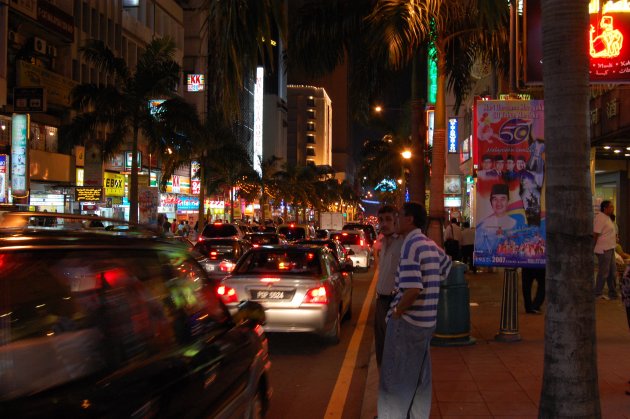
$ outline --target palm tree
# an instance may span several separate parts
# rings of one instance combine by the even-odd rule
[[[461,0],[448,2],[440,1],[378,0],[369,20],[374,27],[373,33],[380,41],[373,43],[383,57],[396,68],[413,61],[428,40],[435,46],[438,69],[438,78],[430,187],[431,192],[429,209],[430,219],[428,234],[438,245],[442,243],[442,224],[444,217],[443,189],[445,165],[446,115],[446,90],[451,89],[455,92],[457,109],[472,86],[471,68],[477,59],[499,64],[499,69],[506,68],[509,36],[509,8],[506,0]]]
[[[261,224],[265,223],[265,207],[269,202],[269,198],[275,197],[278,193],[278,185],[277,176],[279,172],[276,164],[283,159],[274,155],[264,160],[260,159],[261,174],[254,170],[246,175],[245,183],[249,193],[240,195],[251,201],[258,199],[260,204],[261,214]]]
[[[180,67],[173,59],[175,45],[171,38],[156,38],[149,43],[139,59],[135,69],[130,69],[122,58],[117,57],[101,40],[89,40],[80,50],[86,60],[107,76],[111,84],[103,85],[87,83],[76,86],[72,92],[72,103],[74,108],[80,111],[66,131],[70,141],[76,144],[84,143],[95,137],[97,128],[104,128],[107,132],[107,139],[103,145],[103,155],[107,156],[117,151],[122,144],[131,137],[132,143],[132,163],[129,193],[130,211],[129,220],[133,223],[138,222],[138,140],[141,131],[149,136],[156,119],[151,115],[148,104],[150,99],[168,99],[178,101],[173,95],[180,80]]]
[[[547,307],[545,321],[545,347],[543,384],[538,417],[577,417],[600,418],[601,414],[598,387],[595,322],[595,305],[593,295],[593,222],[592,199],[589,171],[590,134],[589,119],[589,61],[585,33],[589,23],[588,1],[558,0],[542,2],[543,66],[545,98],[546,181],[547,215],[546,241],[547,259]]]
[[[212,80],[209,93],[210,105],[221,104],[216,109],[229,121],[236,121],[240,116],[240,103],[239,98],[245,86],[244,84],[258,65],[273,66],[274,47],[272,41],[281,41],[280,45],[285,45],[286,23],[286,12],[284,0],[260,0],[254,1],[232,0],[219,1],[213,0],[204,0],[199,8],[201,13],[206,13],[204,27],[208,41],[208,80]]]

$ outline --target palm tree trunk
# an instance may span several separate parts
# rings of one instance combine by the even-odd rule
[[[129,188],[129,203],[130,207],[129,218],[129,222],[133,224],[138,223],[138,160],[137,156],[138,152],[138,142],[139,130],[138,123],[134,120],[132,149],[132,161],[131,176]]]
[[[234,185],[230,184],[229,192],[230,200],[230,222],[233,223],[234,221],[234,201],[233,186]]]
[[[443,242],[444,204],[444,180],[446,159],[445,156],[446,124],[446,107],[445,94],[446,88],[445,61],[443,49],[438,47],[438,71],[437,90],[435,110],[431,173],[430,178],[430,204],[429,217],[428,236],[440,246],[442,246]]]
[[[411,101],[411,132],[412,154],[408,186],[411,200],[425,205],[425,184],[424,169],[425,160],[424,156],[425,150],[425,128],[423,110],[424,112],[424,89],[426,77],[426,65],[423,65],[423,58],[426,54],[425,48],[421,48],[412,60]]]
[[[545,345],[543,383],[538,417],[568,417],[601,418],[601,410],[599,397],[595,323],[595,303],[593,293],[593,223],[592,194],[589,176],[590,129],[589,124],[589,65],[585,32],[589,22],[588,0],[542,1],[544,66],[546,161],[547,177],[546,186],[546,240],[547,260],[546,283],[547,307],[545,321]]]
[[[200,187],[199,195],[198,216],[198,229],[197,233],[199,234],[202,232],[205,225],[205,178],[204,169],[202,166],[199,171]],[[200,160],[203,161],[203,159]]]

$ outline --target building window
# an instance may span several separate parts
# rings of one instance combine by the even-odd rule
[[[312,157],[316,156],[315,149],[311,147],[308,147],[306,151],[307,152],[306,154],[307,156]]]
[[[306,130],[309,131],[315,131],[315,123],[313,122],[309,122],[308,121]]]
[[[310,96],[307,100],[307,106],[311,107],[315,107],[315,101],[314,97]]]
[[[90,9],[87,3],[83,2],[82,7],[83,7],[82,12],[82,26],[83,32],[88,33],[89,33],[90,29]]]
[[[315,119],[315,110],[307,110],[307,118],[311,119]]]
[[[306,139],[307,144],[316,144],[315,136],[313,135],[308,135],[307,134]]]

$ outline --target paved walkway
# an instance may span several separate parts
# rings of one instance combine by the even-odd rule
[[[492,273],[466,274],[470,289],[472,335],[477,341],[475,345],[458,347],[432,347],[433,373],[433,398],[431,418],[536,418],[542,382],[544,345],[544,315],[525,314],[519,289],[519,328],[522,340],[514,343],[503,343],[493,340],[499,328],[503,270]],[[630,335],[624,309],[620,301],[609,301],[597,300],[597,344],[600,396],[603,418],[610,419],[622,418],[630,419],[630,396],[625,395],[625,390],[630,390]],[[376,402],[378,387],[378,371],[372,355],[369,369],[362,410],[362,419],[373,419],[376,415]]]

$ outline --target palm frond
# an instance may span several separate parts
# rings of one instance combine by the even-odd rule
[[[94,39],[89,39],[79,51],[85,59],[85,60],[91,63],[100,71],[106,74],[114,76],[116,80],[116,84],[129,78],[130,72],[125,60],[119,57],[116,57],[112,50],[107,47],[103,41]]]

